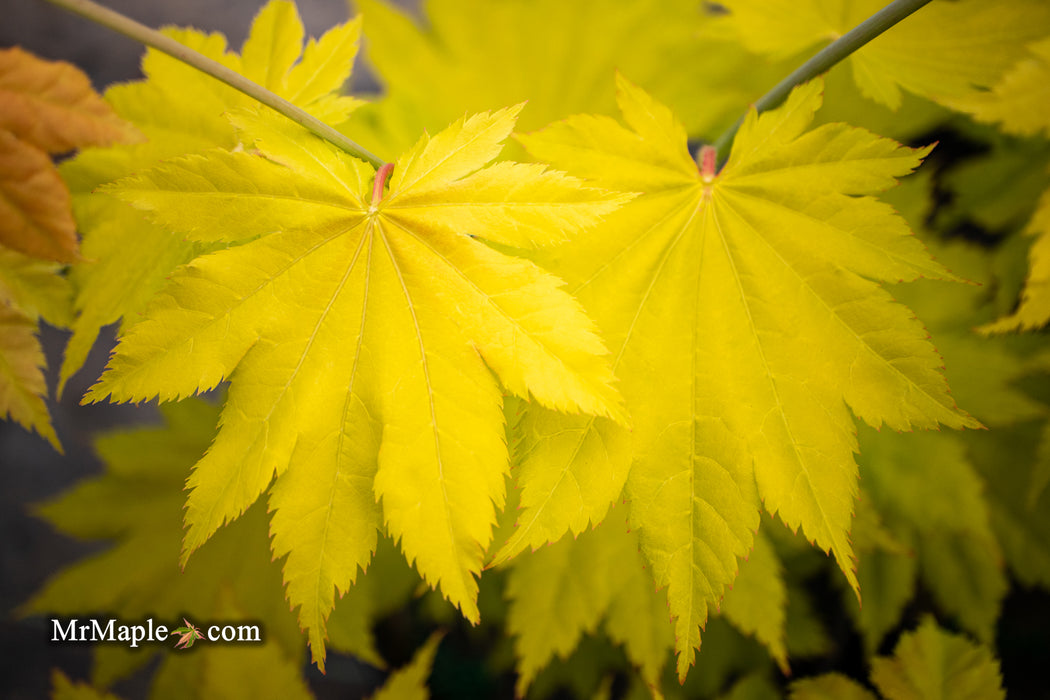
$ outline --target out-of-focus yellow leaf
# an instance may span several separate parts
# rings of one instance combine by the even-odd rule
[[[799,680],[792,684],[789,700],[876,700],[876,696],[857,682],[847,677],[837,673],[829,673],[823,675]]]
[[[59,670],[54,670],[52,674],[52,691],[51,700],[120,700],[116,695],[100,690],[84,683],[75,683]]]
[[[1050,37],[1028,45],[1029,54],[1024,56],[1003,75],[1001,79],[987,91],[968,93],[965,98],[952,101],[951,106],[971,114],[976,120],[1000,125],[1007,132],[1024,136],[1031,136],[1050,129]]]
[[[393,672],[383,687],[372,696],[372,700],[427,700],[430,695],[426,684],[431,672],[437,650],[442,638],[442,634],[433,634],[427,641],[415,654],[409,664]]]
[[[760,532],[755,537],[753,549],[746,561],[742,562],[731,589],[727,591],[721,605],[723,615],[740,630],[757,638],[768,650],[783,672],[789,673],[785,634],[787,595],[782,566],[768,539]]]
[[[47,407],[42,397],[47,394],[43,371],[45,359],[41,346],[34,334],[37,326],[33,320],[11,307],[0,302],[0,419],[11,419],[28,429],[35,430],[57,450],[61,452],[61,447],[51,423]]]
[[[1021,330],[1033,330],[1043,327],[1050,319],[1050,188],[1041,197],[1037,208],[1025,232],[1035,237],[1029,253],[1029,272],[1018,308],[1011,314],[984,326],[980,330],[985,333],[997,333]]]
[[[215,644],[203,640],[190,653],[174,650],[174,644],[146,644],[134,649],[106,643],[96,646],[92,683],[105,687],[158,656],[160,661],[150,697],[159,700],[193,697],[255,698],[260,697],[302,698],[306,695],[300,671],[304,643],[283,594],[279,566],[272,562],[268,546],[265,513],[259,507],[217,535],[183,571],[178,570],[178,554],[183,533],[179,516],[184,500],[181,490],[192,463],[208,448],[218,416],[218,407],[197,399],[161,408],[168,426],[115,433],[99,439],[94,446],[105,465],[105,474],[80,483],[73,490],[39,507],[39,513],[58,530],[77,538],[114,540],[113,546],[58,571],[24,608],[24,612],[75,617],[96,614],[134,621],[151,617],[170,630],[185,616],[197,624],[237,620],[258,622],[262,628],[262,644]]]
[[[987,647],[974,644],[962,636],[951,634],[939,628],[932,618],[926,618],[917,630],[901,637],[892,657],[875,659],[872,665],[872,680],[886,700],[931,700],[939,698],[951,698],[955,700],[1001,700],[1006,697],[1001,686],[1002,680],[998,661],[993,658]]]
[[[923,7],[851,55],[844,64],[851,66],[854,80],[866,97],[895,109],[901,105],[901,89],[950,105],[953,100],[971,97],[996,83],[1005,71],[1026,54],[1026,44],[1046,36],[1050,20],[1050,8],[1041,0],[1013,0],[1008,3],[989,3],[982,0],[960,0],[955,2],[937,1]],[[725,0],[730,13],[729,23],[739,40],[751,50],[774,56],[785,56],[835,40],[885,6],[884,0]]]
[[[482,111],[527,101],[518,129],[531,130],[576,113],[616,113],[612,76],[617,70],[656,95],[685,119],[689,132],[711,138],[794,66],[772,63],[750,53],[718,28],[718,13],[693,0],[646,0],[627,2],[600,0],[428,0],[420,4],[423,23],[417,23],[388,0],[355,0],[364,18],[367,54],[385,86],[385,96],[360,110],[343,128],[362,143],[384,144],[389,149],[406,149],[423,130],[435,131],[466,112]]]
[[[640,670],[647,684],[657,685],[673,641],[664,595],[658,593],[639,552],[637,536],[624,530],[623,519],[610,515],[598,527],[515,558],[510,565],[507,592],[509,600],[508,631],[515,636],[518,677],[516,688],[519,695],[524,695],[541,670],[557,658],[565,659],[575,652],[584,636],[595,633],[604,618],[606,631],[613,640],[623,644],[628,657]]]

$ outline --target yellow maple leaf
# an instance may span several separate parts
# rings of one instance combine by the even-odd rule
[[[602,186],[645,193],[592,232],[540,258],[567,282],[605,334],[634,424],[631,467],[625,486],[632,522],[658,585],[665,586],[676,627],[679,678],[684,678],[709,610],[736,576],[737,562],[752,546],[760,503],[834,555],[854,590],[857,586],[848,534],[856,490],[855,431],[849,410],[873,425],[884,423],[898,429],[980,425],[957,407],[939,370],[941,362],[920,324],[872,280],[953,279],[929,255],[890,208],[871,197],[917,166],[923,153],[840,123],[806,130],[822,100],[820,80],[797,88],[782,108],[760,115],[749,113],[722,173],[702,172],[688,153],[684,128],[667,108],[621,77],[618,97],[628,128],[607,117],[577,116],[520,139],[533,155]],[[615,428],[585,416],[550,419],[546,434],[571,433],[576,438],[549,445],[541,469],[550,472],[600,472],[611,460],[602,450]],[[541,532],[565,530],[575,513],[560,506],[536,515],[544,503],[564,503],[556,494],[529,495],[530,484],[522,484],[523,519],[547,521]],[[554,487],[571,490],[576,479],[564,479]],[[510,540],[518,549],[536,540]]]
[[[323,664],[324,626],[336,588],[344,591],[374,552],[377,529],[384,526],[424,577],[477,622],[476,581],[497,508],[502,508],[507,460],[498,378],[506,390],[553,408],[625,420],[602,344],[576,302],[559,288],[562,283],[530,262],[498,252],[477,238],[515,246],[557,240],[594,222],[630,197],[587,188],[540,165],[501,163],[489,166],[513,126],[519,106],[461,120],[436,136],[423,138],[398,160],[384,195],[385,166],[379,173],[282,119],[243,112],[234,118],[260,153],[217,151],[173,160],[104,189],[148,212],[156,223],[199,240],[249,241],[197,259],[181,270],[122,339],[105,374],[85,400],[168,400],[211,388],[228,376],[232,384],[218,437],[190,479],[184,559],[218,528],[244,511],[278,474],[270,499],[275,554],[284,556],[288,593],[310,635],[315,660]]]
[[[36,324],[31,318],[0,302],[0,418],[9,418],[26,427],[35,429],[56,448],[60,449],[57,437],[51,425],[46,405],[42,397],[48,393],[42,369],[45,363],[44,353],[34,335]]]

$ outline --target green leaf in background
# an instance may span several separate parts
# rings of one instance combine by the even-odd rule
[[[418,649],[409,663],[405,666],[394,671],[380,690],[372,696],[372,700],[427,700],[430,696],[427,686],[427,680],[430,675],[435,657],[442,638],[441,634],[434,634]]]
[[[799,680],[792,684],[789,700],[877,700],[876,696],[870,691],[852,679],[837,673],[828,673],[818,676]]]
[[[184,616],[193,621],[252,619],[263,625],[264,645],[197,645],[192,654],[146,645],[134,650],[108,644],[98,647],[92,681],[103,688],[159,655],[162,659],[151,698],[182,698],[189,688],[200,697],[219,697],[232,686],[231,672],[256,677],[240,694],[225,697],[254,697],[251,687],[299,688],[305,694],[298,668],[304,647],[296,622],[285,601],[279,568],[270,561],[265,513],[259,507],[222,531],[183,572],[177,564],[182,538],[183,487],[192,465],[208,447],[218,418],[218,408],[199,399],[162,408],[167,427],[146,428],[100,437],[95,445],[106,468],[104,475],[84,481],[68,493],[38,508],[41,515],[62,532],[78,538],[115,540],[112,547],[60,571],[26,605],[22,612],[81,617],[93,613],[136,621],[150,617],[173,628]]]
[[[422,3],[422,21],[416,22],[384,0],[360,0],[354,3],[363,15],[367,56],[386,88],[382,98],[357,113],[341,128],[363,143],[382,143],[394,153],[410,146],[423,130],[435,131],[468,111],[484,111],[528,100],[518,129],[531,130],[576,113],[614,114],[617,108],[611,77],[617,70],[674,108],[685,119],[689,133],[713,137],[791,68],[763,62],[723,35],[715,10],[688,0],[645,0],[638,2],[535,0],[432,0]]]
[[[903,635],[897,645],[893,656],[873,660],[871,678],[885,700],[933,700],[937,698],[951,698],[955,700],[1002,700],[1006,697],[1001,687],[1002,682],[999,665],[986,646],[976,645],[962,636],[949,633],[939,628],[933,618],[926,618],[916,631]]]
[[[555,657],[566,658],[576,650],[583,636],[595,633],[604,619],[606,631],[613,640],[623,644],[630,660],[641,669],[643,678],[650,684],[657,683],[673,641],[664,597],[656,592],[654,583],[639,554],[637,537],[624,531],[620,511],[614,509],[606,521],[594,529],[517,557],[511,564],[507,588],[509,603],[507,630],[516,636],[515,649],[518,660],[517,692],[523,695],[539,672]]]

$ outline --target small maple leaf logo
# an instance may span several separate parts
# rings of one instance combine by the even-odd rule
[[[175,648],[180,649],[189,649],[198,640],[203,639],[203,636],[199,629],[184,618],[184,626],[175,629],[170,632],[169,636],[180,635],[179,641],[176,643]]]

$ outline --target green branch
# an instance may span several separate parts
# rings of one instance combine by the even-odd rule
[[[833,66],[929,2],[931,0],[895,0],[882,9],[826,47],[789,75],[753,104],[758,113],[777,107],[788,95],[793,88],[827,71]],[[744,121],[744,115],[714,142],[719,164],[724,162],[737,132]]]
[[[354,157],[368,162],[378,169],[384,165],[384,161],[331,127],[290,102],[215,61],[150,28],[114,11],[87,0],[46,0],[51,3],[171,56],[211,76],[268,106]]]

